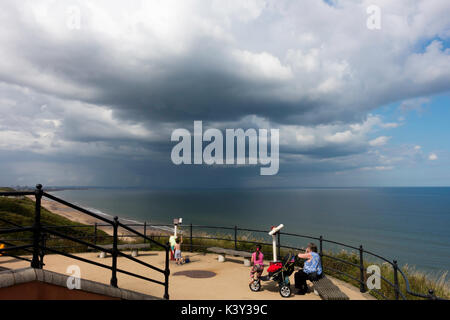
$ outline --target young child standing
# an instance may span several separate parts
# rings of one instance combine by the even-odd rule
[[[175,254],[176,264],[179,265],[183,264],[183,262],[184,262],[182,257],[181,252],[182,236],[179,236],[181,237],[176,239],[175,250]]]

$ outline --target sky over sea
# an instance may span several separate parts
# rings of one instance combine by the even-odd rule
[[[16,1],[2,0],[0,9],[0,185],[49,185],[177,187],[282,187],[389,186],[450,186],[450,2],[435,0],[342,0],[266,1],[262,0],[210,1]],[[170,140],[172,131],[182,127],[192,132],[195,120],[203,121],[203,128],[279,129],[280,159],[278,175],[260,176],[260,165],[174,165],[171,160],[171,151],[175,143]],[[374,5],[380,9],[380,28],[369,28],[367,8]]]

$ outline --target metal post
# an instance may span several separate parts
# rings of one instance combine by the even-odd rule
[[[237,226],[235,226],[234,229],[234,249],[237,250]]]
[[[40,255],[40,259],[39,263],[40,265],[40,269],[42,269],[45,264],[44,263],[45,250],[46,244],[46,233],[42,233],[41,236],[41,242]]]
[[[97,245],[97,222],[95,222],[94,227],[94,244]]]
[[[193,252],[193,226],[191,222],[190,227],[190,252]]]
[[[35,219],[33,225],[33,257],[31,263],[31,267],[38,269],[42,268],[39,260],[40,252],[39,252],[41,237],[41,221],[40,223],[41,215],[41,199],[43,194],[42,185],[37,183],[35,191]]]
[[[116,277],[117,271],[117,262],[118,250],[117,246],[118,238],[118,217],[116,216],[114,217],[113,230],[113,238],[112,259],[112,275],[110,283],[112,287],[117,287],[117,275]]]
[[[323,253],[323,239],[322,234],[319,238],[319,254],[322,259]],[[323,261],[322,262],[323,264]]]
[[[399,300],[399,289],[398,272],[398,265],[396,260],[393,260],[394,278],[394,283],[395,289],[394,287],[395,293],[395,299],[398,300]]]
[[[277,241],[277,254],[280,259],[281,259],[281,241],[280,232],[278,232],[277,235],[278,240]]]
[[[365,287],[365,278],[364,274],[365,270],[364,271],[363,253],[363,247],[361,244],[359,248],[360,264],[360,292],[362,293],[366,292]]]
[[[437,298],[434,293],[434,290],[430,289],[429,288],[428,294],[429,300],[437,300]]]
[[[170,273],[169,264],[169,255],[170,245],[168,242],[166,245],[165,264],[165,273],[164,271],[165,279],[165,285],[164,299],[169,300],[169,291],[168,293],[169,285],[169,277]]]
[[[146,234],[147,226],[146,221],[144,221],[144,237],[145,235],[144,239],[144,243],[146,243],[146,239],[145,236],[146,238]]]

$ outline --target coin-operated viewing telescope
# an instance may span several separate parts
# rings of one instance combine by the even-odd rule
[[[182,218],[180,217],[181,218],[177,218],[173,219],[174,229],[174,237],[177,237],[177,230],[178,226],[182,224]]]
[[[279,224],[281,225],[277,226],[278,227],[272,226],[271,230],[268,234],[272,236],[273,244],[273,262],[276,262],[277,260],[277,238],[276,236],[284,226],[283,224]]]

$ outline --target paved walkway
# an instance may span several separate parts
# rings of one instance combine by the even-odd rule
[[[217,262],[217,254],[186,253],[191,259],[190,263],[180,266],[172,262],[170,266],[171,272],[169,288],[170,299],[207,299],[218,300],[225,299],[229,300],[238,299],[284,299],[279,295],[277,286],[273,281],[263,282],[263,290],[259,292],[251,292],[248,286],[249,268],[244,266],[242,258],[231,258],[223,263]],[[82,278],[109,284],[111,274],[109,270],[59,255],[46,255],[44,259],[45,265],[44,269],[66,274],[68,266],[75,265],[80,266]],[[159,285],[118,273],[118,286],[127,289],[159,297],[163,296],[164,288]],[[118,268],[137,273],[155,279],[163,281],[164,277],[158,273],[123,257],[118,257]],[[371,299],[367,294],[361,294],[358,289],[342,281],[331,278],[334,283],[352,300]],[[164,252],[140,252],[138,259],[164,269]],[[30,266],[29,263],[9,257],[0,257],[0,267],[12,269]],[[78,255],[84,258],[91,259],[97,262],[109,265],[111,264],[111,256],[103,259],[97,257],[97,253],[83,253]],[[305,295],[292,295],[288,300],[321,300],[313,292]],[[294,279],[292,274],[290,283],[294,284]]]

